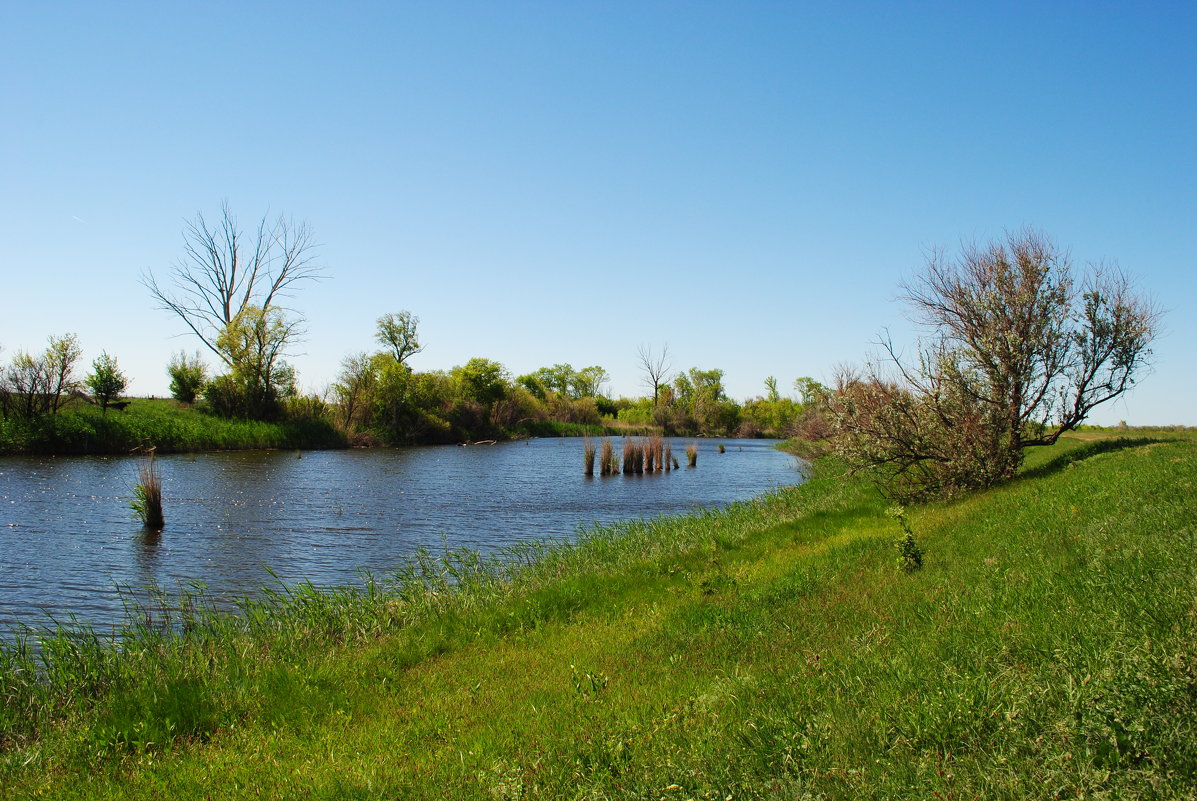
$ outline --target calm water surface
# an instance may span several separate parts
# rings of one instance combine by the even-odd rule
[[[665,474],[584,478],[581,439],[566,438],[470,447],[451,446],[311,452],[249,451],[162,456],[156,461],[164,485],[166,528],[161,534],[144,531],[128,506],[137,477],[138,459],[115,457],[0,458],[0,629],[72,617],[102,625],[120,621],[123,609],[119,587],[141,588],[153,584],[171,589],[198,581],[219,596],[245,595],[275,582],[266,568],[288,583],[306,579],[320,586],[358,581],[362,571],[383,572],[422,545],[435,551],[465,546],[487,551],[522,540],[572,536],[591,523],[678,513],[750,498],[775,487],[801,482],[797,460],[764,440],[725,440],[726,454],[716,453],[717,440],[701,440],[698,467]],[[673,440],[674,455],[685,463],[684,440]]]

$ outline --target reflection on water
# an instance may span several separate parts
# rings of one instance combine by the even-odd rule
[[[521,540],[570,536],[591,523],[684,512],[702,506],[718,506],[801,481],[794,458],[776,450],[770,440],[725,440],[726,454],[716,453],[717,440],[701,440],[698,468],[651,475],[588,478],[582,475],[582,441],[568,438],[468,447],[429,447],[312,452],[248,451],[158,457],[157,464],[164,488],[166,527],[161,533],[142,529],[128,505],[137,476],[137,459],[105,457],[0,458],[0,628],[74,616],[100,625],[118,621],[123,610],[117,587],[156,584],[168,589],[200,581],[216,594],[246,594],[272,582],[268,568],[286,583],[307,579],[320,586],[355,581],[362,570],[382,572],[419,547],[492,549]],[[682,453],[685,441],[674,441],[674,453]]]

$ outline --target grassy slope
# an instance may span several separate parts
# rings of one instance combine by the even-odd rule
[[[907,577],[894,569],[896,527],[868,486],[829,478],[723,513],[631,526],[546,557],[511,582],[466,581],[467,590],[386,597],[294,600],[275,641],[218,637],[178,662],[139,651],[138,678],[117,693],[68,707],[68,724],[47,726],[36,740],[13,739],[0,768],[0,788],[18,797],[238,798],[253,795],[324,798],[752,798],[757,797],[922,798],[1192,797],[1197,786],[1196,450],[1190,438],[1146,442],[1068,444],[1035,456],[1025,478],[972,499],[913,510],[908,515],[927,559],[925,570]],[[346,634],[333,622],[340,615],[359,622]]]
[[[324,448],[345,446],[344,436],[325,422],[279,423],[221,419],[181,405],[170,399],[134,399],[126,410],[103,413],[99,407],[73,400],[62,413],[30,422],[0,418],[0,453],[45,453],[68,454],[97,453],[127,453],[132,449],[153,445],[159,453],[230,449],[265,448]]]

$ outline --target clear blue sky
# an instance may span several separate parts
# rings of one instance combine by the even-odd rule
[[[420,316],[426,351],[411,360],[416,369],[447,369],[477,355],[498,360],[516,375],[559,362],[606,367],[615,394],[642,395],[636,348],[668,343],[676,367],[722,368],[733,398],[761,394],[765,376],[830,378],[837,364],[861,362],[884,327],[909,340],[896,286],[920,267],[927,251],[1034,225],[1071,249],[1075,262],[1115,261],[1167,310],[1153,371],[1129,397],[1094,414],[1098,423],[1197,424],[1197,5],[1190,3],[413,2],[409,3],[49,3],[0,0],[0,345],[4,362],[19,348],[41,350],[48,334],[79,333],[89,363],[103,348],[120,360],[136,394],[165,394],[170,353],[197,347],[177,320],[153,308],[138,274],[165,271],[181,257],[183,222],[200,211],[213,218],[226,199],[246,227],[268,210],[309,221],[329,277],[296,295],[310,332],[295,362],[303,387],[317,390],[331,381],[344,354],[372,348],[375,318],[405,308]]]

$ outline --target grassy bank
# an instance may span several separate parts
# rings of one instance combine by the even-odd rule
[[[160,453],[231,449],[272,448],[332,448],[345,446],[345,437],[325,420],[273,423],[218,418],[168,399],[134,399],[126,409],[104,412],[97,406],[75,401],[60,413],[31,420],[0,418],[0,454],[102,454],[127,453],[134,449],[154,446]]]
[[[162,611],[137,614],[119,651],[92,637],[57,636],[45,643],[42,662],[10,648],[0,669],[3,706],[0,790],[11,797],[239,798],[251,796],[329,798],[1191,798],[1197,783],[1197,507],[1194,500],[1197,451],[1190,436],[1138,434],[1134,440],[1073,439],[1034,455],[1020,480],[955,503],[906,510],[926,567],[909,575],[895,569],[897,526],[871,486],[837,478],[834,463],[823,463],[809,484],[724,511],[594,530],[574,547],[513,549],[503,561],[486,562],[469,554],[423,555],[396,574],[361,588],[322,593],[305,587],[248,605],[239,618],[218,615],[193,598],[167,622]]]

